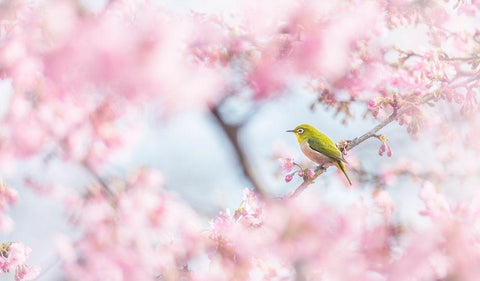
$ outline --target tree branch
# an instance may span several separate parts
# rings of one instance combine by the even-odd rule
[[[476,56],[471,56],[473,57],[440,57],[440,60],[449,61],[469,61],[476,60],[480,59],[480,57]]]
[[[303,176],[304,182],[291,193],[286,196],[286,198],[293,198],[301,194],[310,184],[314,183],[315,179],[327,170],[325,169],[328,169],[322,166],[318,166],[315,171],[314,176],[310,178],[308,175]]]
[[[258,182],[251,167],[248,162],[246,154],[241,146],[238,138],[238,134],[241,128],[242,124],[227,124],[218,109],[221,103],[211,108],[211,112],[217,122],[227,137],[233,148],[238,161],[242,168],[243,172],[246,177],[250,182],[253,188],[262,196],[266,195],[266,193]]]
[[[369,131],[361,136],[356,138],[347,145],[346,150],[348,151],[355,147],[366,140],[372,137],[376,137],[376,133],[387,125],[394,121],[397,117],[399,113],[395,112],[394,111],[387,119],[380,123]]]
[[[349,142],[345,149],[346,150],[348,151],[352,149],[361,143],[368,139],[372,137],[378,137],[376,133],[383,128],[395,120],[402,114],[409,110],[410,109],[416,105],[411,105],[409,106],[405,106],[401,108],[398,110],[394,110],[392,114],[386,119],[370,130],[366,133],[361,136],[354,139],[353,141]],[[420,100],[419,104],[424,104],[434,99],[436,95],[432,94],[429,94],[424,97]]]

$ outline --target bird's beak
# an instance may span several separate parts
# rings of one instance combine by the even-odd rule
[[[293,132],[294,134],[295,130],[288,130],[285,132]]]

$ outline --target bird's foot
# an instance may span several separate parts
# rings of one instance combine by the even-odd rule
[[[315,173],[320,172],[324,173],[322,172],[326,171],[326,167],[322,166],[324,165],[320,165],[316,167],[315,172]]]

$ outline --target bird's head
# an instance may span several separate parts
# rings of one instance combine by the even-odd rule
[[[314,136],[314,135],[317,130],[312,126],[307,124],[303,124],[298,126],[294,129],[292,130],[287,130],[287,132],[291,132],[295,134],[299,143],[302,143],[310,138]]]

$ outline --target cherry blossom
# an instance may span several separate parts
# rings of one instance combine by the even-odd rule
[[[31,267],[26,264],[26,261],[31,251],[31,249],[22,244],[18,242],[0,243],[0,260],[1,270],[6,273],[10,272],[15,271],[15,281],[32,280],[36,278],[40,273],[40,268],[37,266],[33,266]]]
[[[94,12],[81,0],[52,0],[48,1],[3,1],[0,5],[0,78],[11,87],[11,93],[1,97],[5,108],[0,115],[0,167],[3,172],[37,191],[40,201],[43,195],[61,200],[77,235],[58,234],[55,240],[63,277],[72,280],[474,280],[480,279],[478,238],[480,201],[476,193],[480,169],[479,56],[478,1],[452,1],[356,0],[322,1],[305,0],[229,1],[226,11],[178,10],[157,1],[110,1]],[[101,173],[116,165],[115,155],[132,150],[146,126],[145,114],[162,124],[184,113],[210,114],[229,142],[248,183],[235,209],[203,214],[169,187],[175,180],[154,169],[142,167],[122,167],[121,175],[112,176]],[[304,110],[331,112],[341,135],[336,146],[350,159],[347,168],[357,188],[340,190],[355,199],[344,206],[304,191],[308,189],[339,191],[341,181],[331,181],[326,169],[301,160],[288,145],[277,145],[273,156],[284,180],[260,169],[250,157],[244,128],[262,118],[250,118],[269,104],[279,101],[301,88],[311,102]],[[16,280],[31,280],[41,275],[40,267],[28,265],[31,249],[20,241],[0,243],[0,266],[2,273],[15,275]],[[62,185],[60,177],[47,177],[41,173],[18,173],[31,160],[49,168],[52,162],[86,172],[91,180],[75,189]],[[8,212],[23,197],[16,189],[0,184],[0,232],[10,233],[15,225]],[[402,220],[403,207],[392,190],[409,186],[422,209],[414,217],[428,222],[417,228]],[[275,199],[265,181],[255,177],[264,177],[288,192]],[[242,100],[246,114],[238,118],[227,105]],[[373,128],[354,136],[360,121]],[[180,166],[180,159],[168,159],[169,163]],[[61,175],[76,180],[74,174]],[[187,178],[190,172],[179,168]],[[274,137],[275,131],[262,133]]]

